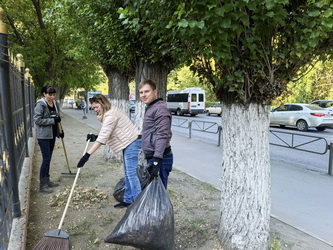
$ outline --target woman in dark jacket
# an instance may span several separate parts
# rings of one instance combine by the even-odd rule
[[[36,102],[34,110],[34,119],[36,126],[36,131],[37,135],[38,143],[40,147],[43,159],[42,164],[40,168],[40,192],[45,193],[51,193],[54,191],[50,188],[59,186],[59,184],[50,181],[50,176],[49,172],[50,168],[50,164],[55,143],[56,137],[64,137],[63,130],[60,135],[58,128],[58,124],[61,120],[59,110],[59,104],[55,101],[56,95],[56,91],[54,87],[50,86],[44,86],[41,90],[42,98]]]

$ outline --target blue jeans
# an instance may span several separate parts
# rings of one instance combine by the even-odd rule
[[[132,203],[140,193],[141,191],[141,186],[137,173],[137,169],[139,157],[139,155],[141,147],[141,139],[137,139],[128,146],[123,150],[124,167],[125,179],[125,186],[124,197],[123,201],[127,203]]]
[[[171,153],[164,155],[164,156],[161,162],[160,167],[160,174],[159,174],[163,184],[165,188],[167,188],[168,180],[169,173],[172,171],[173,159],[173,154],[171,151]],[[153,163],[153,158],[149,159],[147,159],[147,161],[148,165],[149,165]]]
[[[48,182],[50,177],[49,172],[50,168],[50,164],[54,147],[55,143],[55,138],[51,139],[38,139],[38,143],[40,147],[42,155],[42,163],[40,169],[40,185],[42,185]]]

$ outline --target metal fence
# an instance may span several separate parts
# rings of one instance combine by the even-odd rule
[[[329,144],[325,138],[315,136],[303,135],[294,133],[269,130],[270,134],[277,138],[279,143],[275,143],[271,142],[270,144],[276,146],[283,147],[305,152],[317,154],[326,154],[328,150],[329,152],[328,174],[333,176],[333,143]],[[200,132],[217,134],[217,146],[221,146],[221,138],[222,126],[215,122],[211,122],[202,120],[191,120],[184,118],[173,117],[172,122],[172,126],[188,129],[188,137],[191,138],[192,136],[192,131],[198,131]],[[308,146],[316,143],[320,143],[318,150],[310,149]],[[284,134],[284,137],[280,136]]]
[[[34,100],[35,100],[33,83],[29,72],[25,67],[23,61],[23,56],[19,55],[15,58],[9,54],[7,38],[8,34],[8,27],[0,19],[0,115],[0,249],[7,249],[9,241],[13,218],[17,218],[21,216],[21,207],[19,198],[18,185],[24,158],[29,156],[28,145],[28,138],[32,137],[33,121],[32,122]],[[4,11],[0,8],[0,12]]]

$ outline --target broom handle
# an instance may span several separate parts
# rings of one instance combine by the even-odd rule
[[[62,137],[61,139],[63,147],[66,160],[68,170],[71,175],[71,172],[68,159],[67,153],[65,145],[64,140]],[[62,130],[62,127],[60,123],[58,123],[58,127],[60,135],[63,131]]]
[[[69,206],[69,204],[71,200],[72,196],[74,192],[75,186],[80,172],[81,168],[78,168],[78,170],[75,177],[70,193],[64,210],[61,220],[58,227],[59,231],[61,229],[65,216],[67,212],[67,210]],[[91,139],[89,139],[86,144],[86,145],[83,155],[86,153],[90,140]]]

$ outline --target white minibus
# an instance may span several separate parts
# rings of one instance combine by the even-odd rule
[[[172,112],[178,115],[189,114],[192,116],[194,116],[200,113],[204,113],[205,109],[206,102],[205,91],[200,88],[192,87],[193,88],[188,88],[183,90],[169,91],[167,92],[166,96],[166,100],[167,106],[170,110]]]

